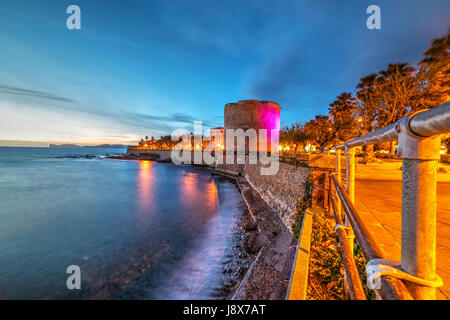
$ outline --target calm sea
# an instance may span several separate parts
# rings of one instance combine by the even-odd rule
[[[231,245],[232,231],[242,207],[242,199],[236,187],[226,179],[211,175],[208,169],[144,161],[129,161],[102,159],[107,154],[124,153],[124,149],[100,149],[88,148],[66,149],[34,148],[0,148],[0,294],[5,299],[211,299],[222,281],[221,262]],[[81,290],[68,290],[66,284],[69,275],[65,271],[72,264],[81,268]],[[92,159],[77,158],[85,154],[98,156]]]

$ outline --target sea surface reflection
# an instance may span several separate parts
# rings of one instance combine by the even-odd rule
[[[72,153],[104,155],[118,150],[23,148],[0,148],[0,292],[5,299],[180,299],[209,299],[221,282],[220,263],[226,250],[231,246],[231,234],[243,201],[235,186],[225,179],[212,176],[207,169],[143,161],[125,161],[101,159],[78,159],[63,157]],[[82,290],[68,290],[66,286],[66,268],[70,265],[79,265],[82,273]]]

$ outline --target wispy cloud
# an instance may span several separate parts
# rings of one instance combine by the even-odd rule
[[[0,93],[16,95],[23,96],[28,96],[38,98],[48,99],[53,100],[67,102],[72,103],[77,101],[71,99],[59,96],[53,94],[40,91],[29,90],[27,89],[17,88],[1,85],[0,86]]]
[[[212,118],[205,118],[197,117],[189,113],[184,113],[180,112],[163,114],[154,114],[143,112],[135,112],[131,110],[118,110],[115,108],[103,108],[92,107],[99,104],[103,106],[108,105],[107,103],[99,103],[93,104],[86,101],[82,103],[75,100],[40,91],[15,87],[0,85],[0,95],[5,94],[18,97],[30,97],[35,101],[28,106],[35,110],[39,109],[59,113],[63,119],[67,117],[69,113],[74,114],[79,114],[73,119],[84,119],[87,121],[81,126],[87,130],[94,126],[102,126],[106,125],[114,133],[120,132],[130,134],[169,134],[176,129],[183,128],[193,131],[194,121],[202,121],[203,127],[213,127],[221,124],[220,119]],[[49,99],[55,103],[41,101],[41,99]],[[63,106],[59,102],[70,102]]]
[[[147,114],[128,113],[127,115],[131,118],[138,119],[145,121],[156,121],[170,123],[170,124],[177,123],[182,123],[189,124],[193,125],[194,121],[202,121],[202,124],[206,126],[215,126],[219,123],[213,120],[203,119],[195,117],[186,113],[176,113],[164,116],[149,115]]]

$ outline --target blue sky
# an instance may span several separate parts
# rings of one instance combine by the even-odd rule
[[[388,63],[406,61],[415,64],[433,39],[442,36],[450,25],[450,0],[417,1],[413,0],[382,1],[288,0],[204,0],[114,1],[98,0],[44,1],[0,0],[0,145],[45,145],[49,142],[94,144],[99,143],[132,143],[144,135],[157,136],[170,133],[177,128],[191,128],[194,120],[202,120],[205,127],[222,125],[224,104],[244,99],[273,100],[282,106],[281,125],[308,120],[318,114],[327,113],[328,106],[340,92],[353,91],[360,77],[384,68]],[[82,30],[67,30],[66,25],[66,7],[76,3],[81,9]],[[367,30],[366,25],[366,9],[372,3],[381,7],[382,30]]]

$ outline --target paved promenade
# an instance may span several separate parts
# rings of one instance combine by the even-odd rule
[[[401,225],[401,161],[388,163],[364,165],[357,163],[355,192],[356,208],[370,228],[376,240],[386,253],[388,259],[400,261]],[[450,166],[446,167],[448,174],[438,174],[437,199],[437,273],[444,279],[444,287],[438,289],[437,299],[450,299]]]

